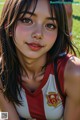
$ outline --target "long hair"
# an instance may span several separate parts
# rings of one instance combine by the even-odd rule
[[[21,97],[20,93],[21,83],[22,85],[21,74],[20,68],[21,66],[19,60],[17,56],[16,49],[14,44],[13,39],[10,35],[10,31],[13,31],[14,33],[14,28],[18,20],[18,18],[21,18],[26,14],[30,7],[33,1],[34,6],[33,10],[33,14],[35,10],[37,5],[38,0],[6,0],[2,11],[0,22],[0,36],[1,54],[0,73],[1,79],[3,86],[3,92],[4,94],[8,99],[10,101],[17,104],[21,104],[21,101],[19,101],[18,96],[19,94]],[[72,43],[71,43],[69,34],[68,30],[67,19],[65,9],[63,4],[50,4],[50,0],[46,0],[49,2],[50,7],[50,11],[52,18],[53,16],[53,8],[57,19],[58,27],[58,35],[55,43],[51,49],[50,49],[48,53],[51,57],[47,63],[47,64],[51,62],[62,52],[66,51],[68,53],[69,51],[73,51],[75,53]],[[20,84],[17,83],[19,82]]]

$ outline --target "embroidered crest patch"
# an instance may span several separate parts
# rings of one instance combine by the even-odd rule
[[[47,96],[46,94],[47,102],[47,104],[50,106],[58,107],[56,106],[60,105],[61,101],[60,95],[58,93],[54,92],[49,92]]]

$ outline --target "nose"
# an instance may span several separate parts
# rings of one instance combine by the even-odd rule
[[[35,28],[34,31],[32,34],[32,38],[37,40],[41,40],[43,37],[43,33],[42,26],[36,26],[36,30]]]
[[[42,39],[42,35],[40,33],[36,33],[32,35],[33,38],[39,40],[40,39],[41,40]]]

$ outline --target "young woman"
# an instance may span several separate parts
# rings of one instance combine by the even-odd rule
[[[66,120],[80,120],[80,60],[74,56],[70,55],[69,52],[75,53],[72,43],[71,43],[67,25],[66,12],[63,4],[50,4],[50,0],[6,0],[5,4],[3,8],[1,17],[0,22],[0,41],[1,47],[0,80],[0,102],[1,110],[8,113],[8,120],[20,120],[21,118],[27,120],[27,119],[40,120],[61,120],[62,116]]]

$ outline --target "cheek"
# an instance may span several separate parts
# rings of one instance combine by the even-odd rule
[[[45,36],[46,41],[53,43],[56,41],[57,35],[57,30],[51,33],[46,33]]]
[[[20,24],[19,23],[16,27],[15,31],[15,35],[21,39],[22,38],[26,38],[30,36],[32,32],[32,29]]]
[[[24,36],[29,34],[29,32],[26,28],[19,26],[17,26],[15,31],[16,35],[16,36],[23,37],[24,37]]]

